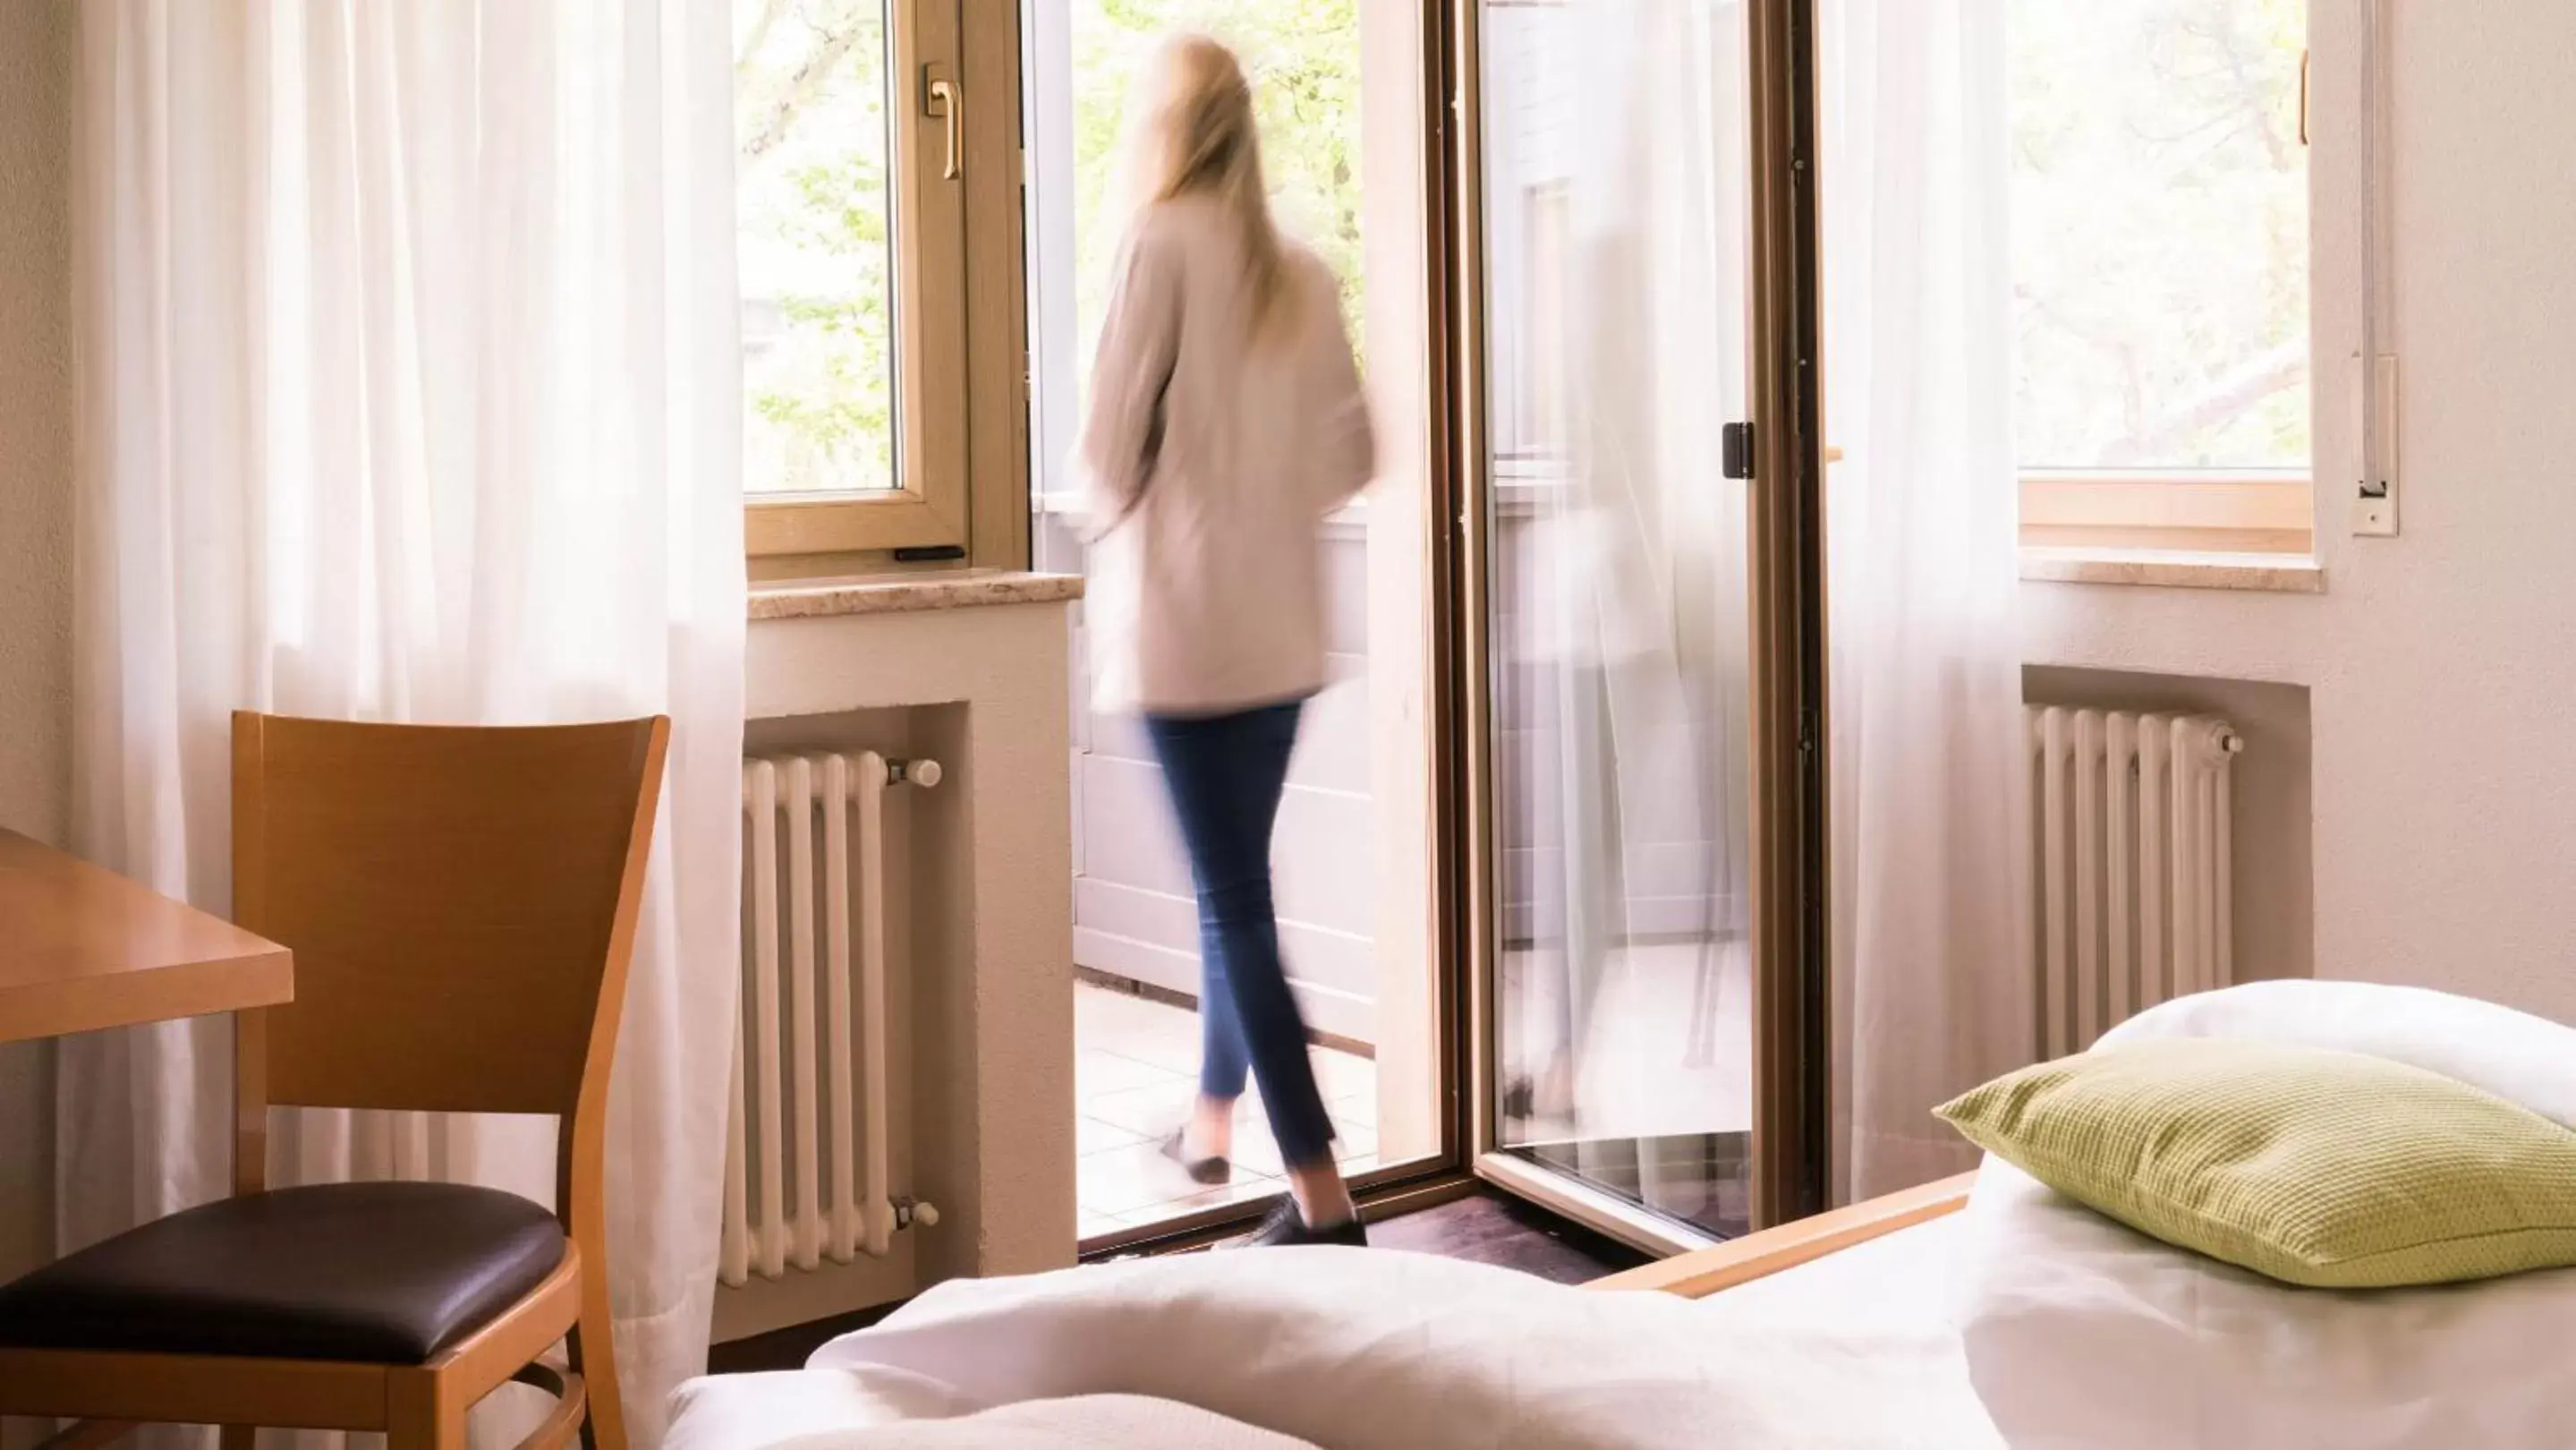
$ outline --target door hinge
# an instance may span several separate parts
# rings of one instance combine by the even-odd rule
[[[1721,432],[1721,465],[1723,477],[1732,480],[1750,480],[1753,476],[1753,431],[1750,422],[1730,422],[1723,425]]]

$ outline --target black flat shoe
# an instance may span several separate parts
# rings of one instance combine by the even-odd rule
[[[1321,1229],[1308,1226],[1291,1198],[1283,1198],[1270,1212],[1258,1229],[1230,1246],[1244,1248],[1274,1246],[1331,1245],[1367,1247],[1365,1228],[1356,1217]]]
[[[1231,1182],[1231,1165],[1228,1159],[1218,1156],[1193,1158],[1188,1155],[1185,1127],[1175,1129],[1161,1142],[1159,1150],[1164,1156],[1178,1164],[1194,1182],[1209,1186],[1225,1185]]]

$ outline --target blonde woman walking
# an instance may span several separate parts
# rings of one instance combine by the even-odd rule
[[[1096,355],[1082,448],[1095,532],[1090,601],[1097,699],[1143,715],[1192,866],[1201,928],[1202,1075],[1194,1112],[1164,1147],[1201,1183],[1227,1182],[1234,1110],[1250,1076],[1257,1080],[1291,1188],[1252,1244],[1365,1243],[1352,1200],[1330,1151],[1334,1135],[1307,1057],[1306,1030],[1284,973],[1271,890],[1270,844],[1303,704],[1326,683],[1319,527],[1372,477],[1373,439],[1333,276],[1315,255],[1279,234],[1267,203],[1250,90],[1234,54],[1205,36],[1167,42],[1141,91],[1127,159],[1134,208]]]

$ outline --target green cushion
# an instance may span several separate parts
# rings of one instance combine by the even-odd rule
[[[2062,1193],[2155,1238],[2292,1284],[2333,1288],[2377,1288],[2465,1281],[2576,1264],[2576,1133],[2504,1099],[2419,1068],[2358,1054],[2238,1041],[2185,1038],[2101,1049],[2000,1077],[1936,1110],[1967,1138]]]

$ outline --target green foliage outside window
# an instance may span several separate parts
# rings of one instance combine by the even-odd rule
[[[2010,0],[2013,274],[2018,325],[2020,462],[2026,467],[2169,470],[2309,467],[2310,447],[2308,162],[2297,115],[2308,0]]]
[[[1108,195],[1130,89],[1162,37],[1176,30],[1204,31],[1234,48],[1251,76],[1262,131],[1266,176],[1281,227],[1315,250],[1340,278],[1346,323],[1356,341],[1361,332],[1362,264],[1360,51],[1356,0],[1077,0],[1073,9],[1076,229],[1080,276],[1078,302],[1085,337],[1097,327],[1123,218],[1113,215]]]
[[[744,298],[747,484],[755,492],[856,492],[893,486],[896,472],[886,68],[885,0],[736,0],[735,25],[741,265]],[[1252,76],[1275,203],[1283,226],[1318,251],[1342,280],[1343,303],[1354,337],[1359,336],[1361,251],[1358,0],[1039,0],[1072,4],[1078,317],[1086,340],[1098,326],[1122,219],[1109,214],[1109,190],[1128,94],[1160,37],[1178,28],[1206,31],[1236,46]],[[1065,185],[1068,178],[1037,177],[1036,186]]]

